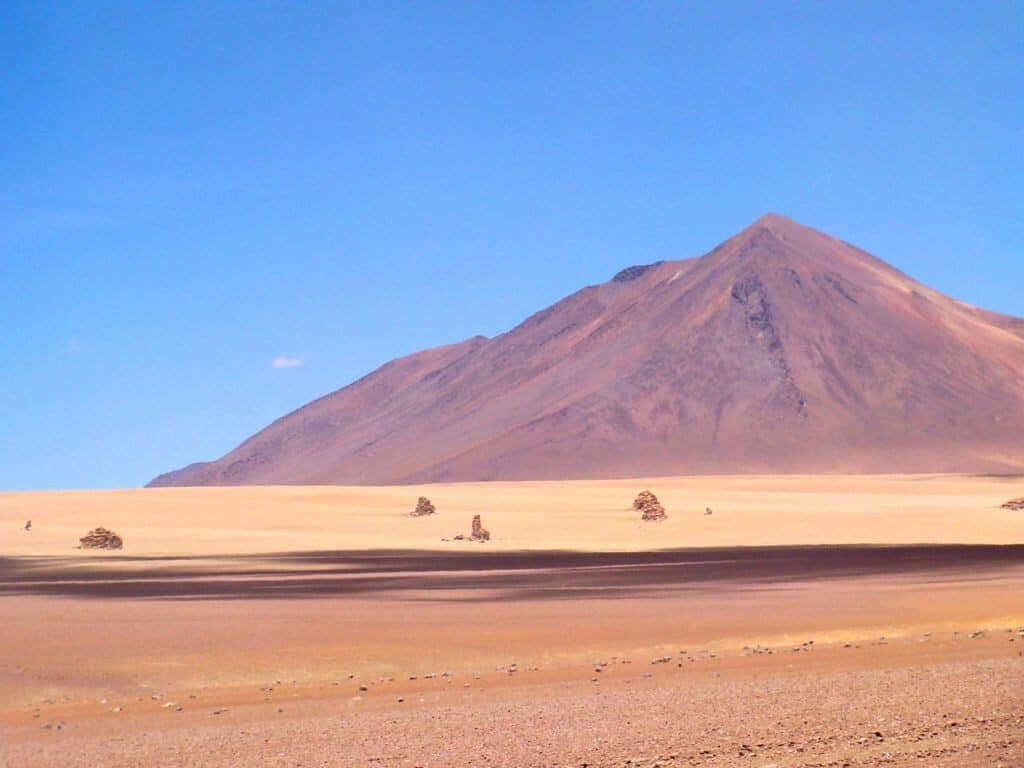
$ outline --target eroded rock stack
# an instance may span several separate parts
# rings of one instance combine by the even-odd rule
[[[1011,510],[1020,511],[1024,511],[1024,497],[1018,498],[1008,501],[1002,505],[1002,508]]]
[[[420,496],[418,499],[415,509],[409,514],[412,516],[424,516],[434,514],[436,511],[435,507],[427,497]]]
[[[121,549],[123,546],[123,540],[119,535],[112,531],[102,527],[93,528],[85,537],[80,538],[80,548],[93,549]]]
[[[656,521],[665,519],[667,516],[663,507],[654,494],[647,490],[640,492],[633,503],[634,509],[641,511],[643,520],[648,521]]]
[[[474,515],[472,522],[472,529],[471,538],[476,541],[488,541],[490,538],[490,534],[488,530],[482,527],[481,516],[479,515]]]

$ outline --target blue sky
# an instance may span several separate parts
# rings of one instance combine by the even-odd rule
[[[777,211],[849,240],[954,297],[1024,316],[1024,5],[1017,3],[707,3],[5,3],[0,17],[0,489],[138,486],[163,470],[220,455],[278,415],[351,381],[392,357],[477,334],[493,335],[584,284],[601,282],[626,265],[701,254],[766,211]]]

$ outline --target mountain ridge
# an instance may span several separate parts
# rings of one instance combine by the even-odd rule
[[[494,338],[477,337],[401,357],[273,422],[222,458],[161,475],[150,485],[305,483],[369,484],[504,479],[549,479],[713,472],[869,471],[1024,471],[1024,321],[960,303],[924,286],[868,252],[771,212],[701,257],[626,267],[604,283],[583,287]]]

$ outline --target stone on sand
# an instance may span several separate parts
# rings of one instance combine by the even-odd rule
[[[409,515],[415,517],[435,514],[436,509],[430,499],[421,495],[418,499],[415,509]]]
[[[490,538],[490,534],[487,529],[483,528],[480,515],[474,515],[472,522],[472,529],[471,538],[476,541],[488,541]]]
[[[657,521],[665,519],[667,516],[663,507],[655,495],[647,490],[643,490],[635,499],[633,505],[634,509],[641,511],[643,520],[648,521]]]
[[[633,503],[633,509],[637,510],[641,510],[649,504],[658,503],[657,497],[650,490],[643,490],[638,494]]]
[[[79,548],[90,549],[121,549],[123,546],[123,540],[119,535],[112,531],[102,527],[98,527],[91,530],[86,536],[81,538]]]

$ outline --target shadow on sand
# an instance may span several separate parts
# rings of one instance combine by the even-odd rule
[[[918,545],[910,546],[832,546],[683,549],[629,553],[537,552],[320,551],[221,557],[76,557],[58,558],[0,557],[0,595],[41,595],[92,598],[190,599],[269,599],[371,596],[375,599],[438,600],[522,600],[656,596],[671,592],[785,585],[794,582],[876,576],[907,576],[933,581],[997,578],[1008,569],[1024,568],[1024,545]]]

